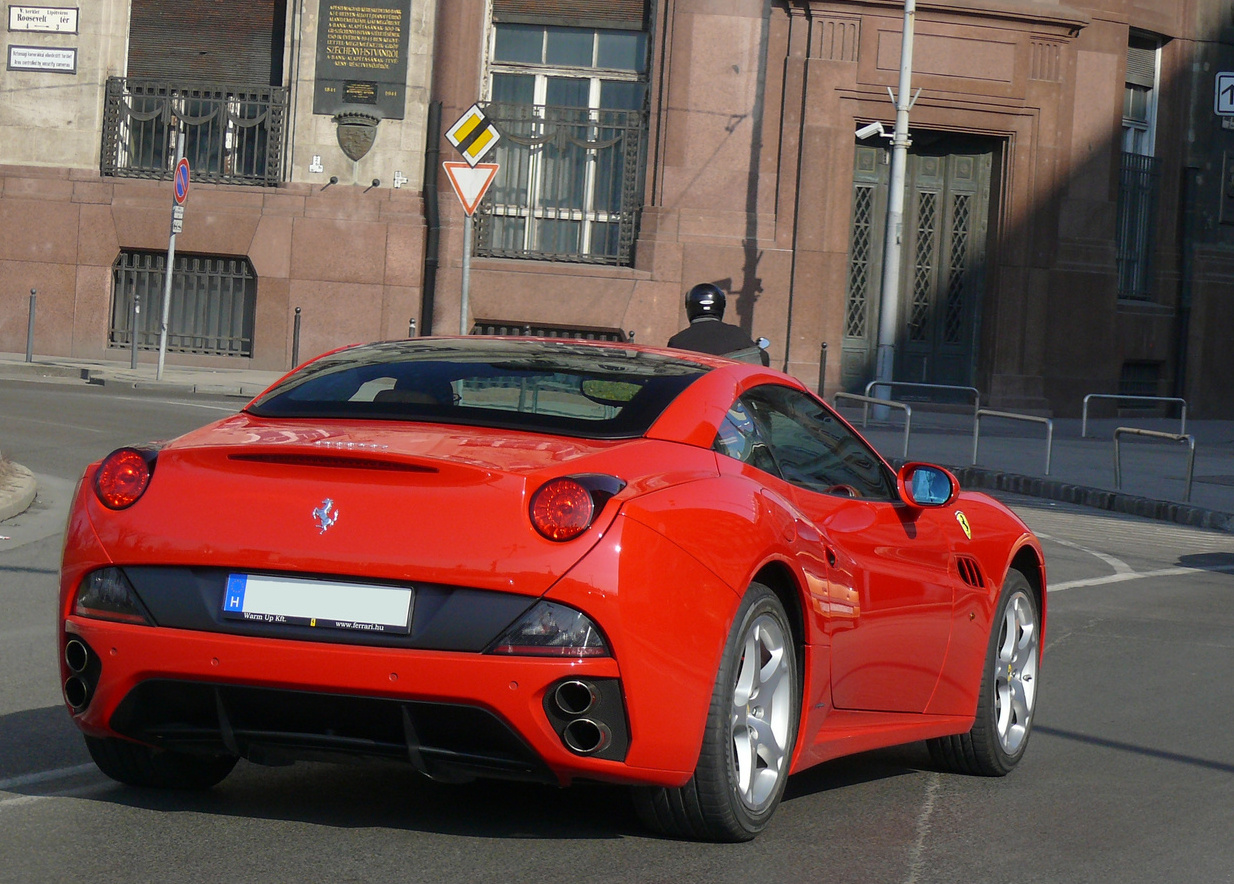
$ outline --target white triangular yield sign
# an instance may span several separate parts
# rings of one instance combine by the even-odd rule
[[[447,162],[442,163],[451,184],[463,207],[466,214],[471,217],[499,169],[499,163],[478,163],[473,167],[465,162]]]

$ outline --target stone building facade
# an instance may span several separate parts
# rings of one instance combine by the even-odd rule
[[[176,296],[192,307],[242,282],[252,316],[246,351],[194,352],[191,328],[172,361],[279,368],[290,365],[296,307],[301,309],[300,356],[357,340],[405,336],[413,319],[419,332],[586,335],[661,344],[685,322],[681,295],[697,281],[717,281],[730,292],[729,318],[772,342],[773,364],[831,392],[862,389],[871,378],[881,309],[889,138],[854,133],[874,122],[892,130],[904,11],[903,0],[379,0],[354,6],[394,8],[403,18],[401,119],[384,110],[369,152],[352,161],[337,136],[350,111],[366,112],[365,77],[341,81],[349,102],[322,110],[323,22],[342,0],[268,0],[270,18],[244,27],[273,35],[269,55],[253,40],[251,81],[268,61],[268,85],[286,89],[286,130],[277,181],[194,180],[176,250],[190,258],[244,259],[252,269],[185,264]],[[1229,5],[1215,0],[1096,0],[1065,5],[1047,0],[917,0],[909,152],[898,296],[897,381],[980,389],[983,404],[1075,415],[1088,392],[1185,398],[1196,416],[1234,417],[1226,386],[1234,355],[1222,338],[1234,319],[1234,119],[1218,111],[1217,74],[1234,70],[1234,26]],[[206,42],[196,58],[143,49],[161,0],[108,0],[81,6],[76,35],[8,31],[8,46],[76,47],[76,73],[7,70],[0,106],[0,350],[22,350],[28,289],[39,288],[38,352],[124,359],[126,288],[158,282],[153,255],[166,246],[171,181],[123,177],[108,165],[107,83],[114,78],[171,74],[218,50]],[[460,156],[443,134],[475,105],[500,136],[482,159],[501,166],[474,218],[466,218],[439,165]],[[258,99],[227,96],[236,134],[260,112]],[[175,42],[191,46],[225,25],[197,20]],[[148,98],[128,105],[130,122],[154,106]]]

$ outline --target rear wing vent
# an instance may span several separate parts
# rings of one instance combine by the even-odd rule
[[[982,589],[986,584],[980,566],[976,560],[967,556],[956,556],[956,563],[960,578],[968,585]]]
[[[363,469],[415,473],[438,473],[437,469],[428,466],[378,458],[331,454],[256,453],[252,454],[230,454],[229,459],[235,461],[315,468]]]

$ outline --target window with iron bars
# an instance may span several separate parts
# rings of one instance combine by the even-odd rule
[[[282,87],[191,83],[161,80],[111,77],[106,86],[100,169],[104,176],[156,179],[171,179],[174,173],[177,132],[185,132],[185,152],[194,180],[215,183],[275,186],[283,180],[283,160],[287,114],[288,90]]]
[[[252,357],[257,275],[246,257],[184,254],[175,254],[168,321],[167,351],[220,356]],[[131,348],[135,337],[137,349],[150,350],[159,348],[162,305],[165,287],[166,252],[127,250],[121,252],[113,266],[113,287],[109,347]]]
[[[645,32],[503,23],[494,23],[489,101],[484,110],[502,134],[491,158],[501,167],[476,215],[476,255],[622,265],[631,265],[641,203],[647,133],[645,104],[647,39]]]
[[[1160,173],[1160,160],[1153,156],[1158,96],[1160,61],[1160,42],[1156,37],[1132,32],[1128,41],[1124,91],[1122,145],[1116,228],[1116,243],[1119,299],[1144,301],[1151,300],[1151,261],[1154,244],[1156,198]]]

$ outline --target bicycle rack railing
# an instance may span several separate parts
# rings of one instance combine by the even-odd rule
[[[911,432],[912,411],[911,406],[892,400],[882,399],[845,392],[836,392],[833,398],[833,404],[838,408],[839,400],[857,401],[863,403],[863,413],[861,425],[864,430],[867,424],[870,405],[883,406],[903,410],[905,414],[905,421],[903,439],[903,456],[906,460],[908,456],[909,439]]]
[[[992,417],[1041,423],[1046,426],[1046,444],[1045,467],[1044,475],[1050,475],[1052,456],[1053,420],[1046,417],[985,409],[978,408],[975,413],[973,436],[973,445],[972,464],[976,465],[978,461],[980,427],[982,417]]]
[[[1192,488],[1194,468],[1195,440],[1193,436],[1185,434],[1173,434],[1136,428],[1120,427],[1114,430],[1113,438],[1114,466],[1114,484],[1116,492],[1121,490],[1121,465],[1119,439],[1120,435],[1132,435],[1162,439],[1175,442],[1184,442],[1189,445],[1187,468],[1183,501],[1189,502]]]
[[[1109,399],[1154,402],[1172,402],[1181,404],[1181,422],[1179,435],[1186,434],[1186,423],[1187,407],[1185,399],[1174,397],[1164,397],[1092,393],[1085,396],[1083,401],[1082,416],[1081,438],[1085,438],[1087,433],[1088,413],[1089,402],[1093,399]]]

